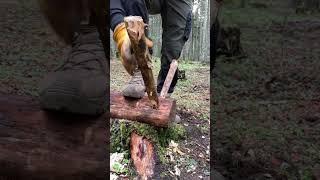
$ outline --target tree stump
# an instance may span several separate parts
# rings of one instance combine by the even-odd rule
[[[241,40],[241,32],[239,27],[235,26],[224,26],[226,27],[222,27],[217,31],[219,31],[217,39],[217,50],[216,54],[217,56],[221,55],[225,55],[228,57],[244,57],[246,56],[244,51],[242,47]]]
[[[66,179],[70,180],[77,179],[81,180],[88,179],[106,179],[109,174],[106,173],[109,167],[107,146],[109,145],[107,126],[108,115],[104,115],[100,117],[88,117],[66,114],[62,115],[58,113],[42,111],[36,101],[30,98],[8,95],[0,95],[0,179],[28,180],[29,179],[35,180],[46,179],[50,180],[61,179]]]

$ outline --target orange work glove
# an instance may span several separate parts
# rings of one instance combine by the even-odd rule
[[[134,56],[135,55],[131,53],[131,44],[125,25],[125,23],[120,23],[115,27],[113,38],[117,45],[118,52],[120,53],[120,58],[123,65],[129,74],[132,75],[134,71],[137,66],[136,60]]]
[[[127,71],[130,75],[133,75],[133,73],[137,66],[137,63],[134,54],[132,54],[131,49],[131,44],[125,25],[125,23],[121,23],[117,25],[114,31],[113,38],[117,45],[118,53],[119,51],[120,55],[121,61]],[[147,38],[146,39],[146,43],[149,48],[151,48],[153,45],[152,41]]]

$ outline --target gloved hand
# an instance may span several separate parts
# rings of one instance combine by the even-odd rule
[[[125,23],[120,23],[115,28],[113,37],[115,42],[116,42],[118,51],[120,54],[120,56],[122,63],[127,71],[130,75],[133,75],[135,68],[136,70],[137,64],[137,63],[134,55],[131,50],[131,44],[125,25]],[[147,44],[148,48],[151,48],[153,45],[152,41],[147,38],[146,39],[146,46]]]

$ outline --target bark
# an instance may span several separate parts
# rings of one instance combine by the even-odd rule
[[[114,93],[110,92],[110,110],[112,118],[124,119],[142,122],[143,123],[147,123],[159,127],[166,127],[174,120],[176,112],[176,101],[168,98],[159,98],[159,109],[153,109],[150,105],[150,100],[146,97],[139,99],[131,99],[125,98],[122,94],[118,93]]]
[[[133,52],[137,61],[138,66],[142,74],[143,79],[145,84],[147,93],[150,100],[153,108],[158,108],[159,106],[159,102],[155,86],[154,78],[152,70],[152,66],[151,57],[148,50],[147,41],[145,34],[145,28],[146,26],[143,21],[141,17],[137,16],[129,16],[124,19],[128,33],[130,39]]]
[[[106,150],[109,144],[109,140],[105,124],[109,119],[107,114],[100,117],[88,117],[49,112],[41,111],[36,101],[26,97],[10,96],[0,95],[0,179],[13,179],[18,180],[31,179],[35,180],[40,179],[48,179],[52,180],[59,179],[105,179],[107,175],[106,171],[109,169],[108,159],[108,154]]]

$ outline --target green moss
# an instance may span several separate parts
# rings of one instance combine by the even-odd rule
[[[132,132],[136,132],[140,135],[145,137],[152,141],[157,150],[157,153],[161,162],[164,163],[166,162],[165,158],[166,150],[168,145],[171,140],[178,141],[185,139],[186,135],[186,131],[183,125],[176,124],[171,126],[167,128],[156,128],[152,126],[146,124],[138,123],[120,122],[116,122],[111,129],[111,152],[128,152],[130,148],[130,136]]]
[[[130,139],[130,135],[134,128],[132,124],[122,121],[118,120],[117,119],[111,128],[111,135],[112,133],[111,140],[111,153],[116,152],[121,152],[128,151],[129,147]]]
[[[175,125],[167,129],[168,133],[168,138],[174,140],[174,141],[178,141],[182,139],[185,139],[186,135],[186,130],[184,126],[180,124],[175,124]]]

